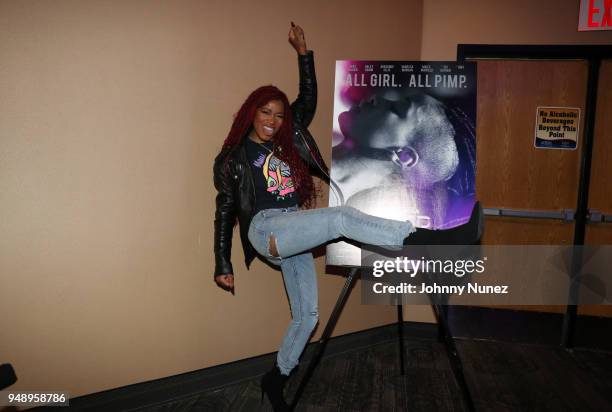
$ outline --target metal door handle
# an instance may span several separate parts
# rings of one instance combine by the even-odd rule
[[[588,209],[588,212],[587,217],[588,223],[612,223],[612,215],[610,215],[604,214],[597,210],[593,209]]]

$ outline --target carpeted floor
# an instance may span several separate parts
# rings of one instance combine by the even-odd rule
[[[571,352],[552,346],[476,340],[458,340],[457,344],[464,367],[466,379],[477,411],[599,411],[612,410],[612,352],[577,350]],[[465,411],[461,392],[456,383],[443,345],[434,340],[412,339],[406,341],[406,375],[400,376],[396,341],[390,341],[324,358],[317,369],[303,395],[296,411]],[[178,399],[170,399],[152,406],[129,410],[134,411],[169,412],[190,411],[272,411],[267,399],[261,404],[259,378],[254,378],[213,391]],[[305,369],[303,366],[288,384],[287,395],[291,398]]]

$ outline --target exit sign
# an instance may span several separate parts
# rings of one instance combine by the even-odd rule
[[[578,31],[605,30],[612,30],[612,0],[581,0],[580,2]]]

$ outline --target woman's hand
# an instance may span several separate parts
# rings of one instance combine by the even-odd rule
[[[288,40],[289,42],[297,52],[298,54],[303,55],[307,54],[307,48],[305,40],[304,33],[303,29],[299,25],[295,25],[292,21],[291,26],[288,36]]]
[[[227,274],[223,275],[220,275],[215,277],[215,281],[219,287],[234,294],[234,278],[233,274]]]

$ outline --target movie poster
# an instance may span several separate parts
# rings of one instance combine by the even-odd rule
[[[418,227],[442,229],[456,226],[468,220],[475,198],[476,141],[475,137],[476,115],[476,63],[436,62],[367,61],[336,61],[330,196],[329,206],[349,205],[373,215],[400,220],[408,220]],[[360,265],[360,249],[345,242],[336,242],[327,246],[327,265]]]

